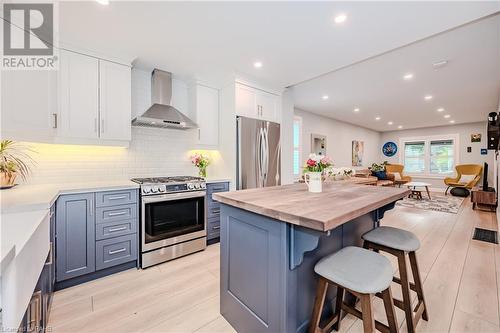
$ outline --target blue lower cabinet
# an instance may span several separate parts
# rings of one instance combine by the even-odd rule
[[[58,288],[63,288],[102,276],[102,270],[128,263],[137,261],[138,255],[138,190],[127,190],[64,195],[60,196],[56,203],[56,278]],[[121,267],[116,267],[111,270],[103,271],[110,274]]]
[[[219,182],[215,183],[207,183],[207,241],[217,241],[220,236],[220,204],[212,199],[212,194],[219,192],[225,192],[229,191],[229,182]]]
[[[137,260],[137,238],[136,234],[133,234],[120,237],[112,238],[96,242],[96,269],[99,270],[134,260]]]

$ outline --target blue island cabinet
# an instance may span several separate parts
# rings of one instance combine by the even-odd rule
[[[221,279],[220,283],[221,297],[220,312],[238,332],[266,332],[270,333],[287,332],[306,332],[312,311],[317,283],[317,277],[314,272],[314,266],[319,259],[344,247],[352,245],[360,246],[362,234],[378,226],[379,221],[385,211],[394,207],[394,202],[362,215],[329,231],[319,231],[285,222],[229,205],[221,203]],[[330,288],[327,298],[333,305],[335,301],[335,288]],[[331,307],[327,307],[324,316],[331,314]]]
[[[69,194],[60,196],[56,203],[56,289],[61,289],[130,268],[137,267],[138,249],[138,191],[134,189],[86,193]]]
[[[220,235],[220,205],[218,201],[213,200],[212,195],[215,193],[225,192],[229,191],[229,182],[225,181],[219,182],[207,182],[207,213],[206,211],[207,219],[207,240],[208,244],[216,243],[219,239]]]

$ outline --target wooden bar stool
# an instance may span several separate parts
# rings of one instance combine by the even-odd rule
[[[427,306],[426,308],[421,279],[417,262],[416,253],[420,246],[419,240],[413,233],[397,228],[385,226],[381,226],[368,232],[362,236],[365,248],[375,250],[376,252],[381,251],[387,252],[397,257],[399,270],[400,278],[393,277],[393,281],[401,285],[402,289],[403,301],[394,298],[394,304],[405,312],[407,327],[409,333],[413,333],[421,317],[428,322]],[[409,283],[406,259],[406,253],[408,255],[413,276],[414,283]],[[414,309],[412,309],[410,290],[416,291],[418,299],[418,303]],[[383,295],[376,295],[380,297]]]
[[[320,276],[318,284],[314,306],[308,333],[319,333],[327,332],[332,329],[339,330],[343,310],[363,320],[364,332],[374,332],[375,328],[382,332],[398,333],[398,329],[390,286],[393,274],[393,269],[389,260],[381,255],[365,249],[351,246],[346,247],[335,253],[321,259],[315,266],[314,270]],[[337,286],[337,294],[336,303],[333,315],[323,326],[320,323],[329,284]],[[387,326],[374,319],[373,298],[376,294],[380,294],[384,301],[384,305],[389,325]],[[356,309],[343,301],[345,290],[360,299],[362,312]]]

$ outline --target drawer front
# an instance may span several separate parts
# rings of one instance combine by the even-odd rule
[[[219,218],[220,216],[220,204],[218,203],[214,203],[210,205],[208,205],[207,212],[207,218]]]
[[[211,184],[207,184],[207,193],[210,194],[218,192],[224,192],[229,191],[229,183],[215,183]],[[210,198],[211,200],[211,195]]]
[[[103,223],[121,221],[129,219],[138,219],[138,213],[136,204],[130,204],[128,205],[124,205],[109,207],[101,207],[96,209],[96,224]]]
[[[114,222],[102,223],[96,225],[96,240],[100,240],[115,237],[126,235],[134,233],[137,233],[137,219],[132,219],[130,220],[118,221]]]
[[[99,270],[132,261],[137,259],[137,234],[128,235],[99,241],[96,242],[96,270]]]
[[[207,223],[207,239],[210,239],[208,240],[215,238],[220,237],[220,219],[218,218],[211,218],[213,219],[209,219]]]
[[[138,194],[137,190],[123,190],[119,191],[96,192],[96,207],[100,207],[129,204],[137,203],[138,199]]]

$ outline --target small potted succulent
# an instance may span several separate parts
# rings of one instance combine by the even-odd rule
[[[199,170],[199,176],[205,178],[206,178],[207,174],[206,169],[207,167],[210,163],[210,159],[206,156],[202,155],[204,154],[195,153],[195,154],[191,156],[191,161]]]
[[[10,140],[0,140],[0,188],[9,188],[14,186],[16,178],[19,176],[24,180],[26,180],[31,171],[29,165],[33,162],[32,158],[28,154],[29,148]]]

